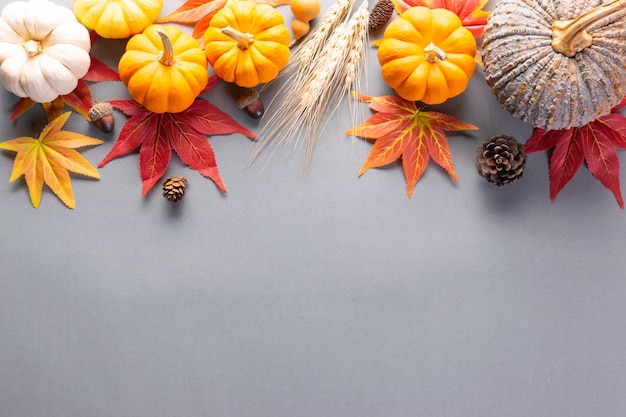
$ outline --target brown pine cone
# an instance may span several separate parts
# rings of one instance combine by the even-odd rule
[[[389,21],[394,11],[394,3],[390,0],[378,0],[378,1],[373,8],[370,14],[369,21],[368,25],[369,25],[370,30],[376,31],[384,27]]]
[[[526,155],[524,149],[524,145],[517,142],[515,138],[504,135],[499,135],[491,138],[486,141],[477,150],[476,166],[480,175],[484,177],[490,182],[499,186],[510,183],[522,177],[524,169],[526,165]]]
[[[163,195],[168,201],[172,202],[176,202],[182,199],[185,194],[188,178],[184,177],[171,177],[166,180],[163,184]]]

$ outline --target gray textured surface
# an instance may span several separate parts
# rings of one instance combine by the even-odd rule
[[[508,187],[494,188],[475,173],[473,152],[485,137],[504,132],[525,141],[531,129],[507,115],[490,94],[478,72],[466,93],[439,108],[482,128],[467,135],[449,135],[459,185],[432,162],[410,200],[406,198],[403,174],[399,164],[356,176],[372,145],[343,137],[350,121],[344,113],[330,121],[307,175],[298,180],[299,153],[280,161],[270,170],[242,170],[252,148],[251,142],[241,136],[210,137],[228,193],[223,197],[211,181],[184,167],[175,156],[166,175],[187,175],[191,181],[183,204],[167,204],[157,188],[142,198],[137,153],[113,161],[100,170],[101,181],[72,178],[78,209],[69,211],[51,192],[45,190],[39,210],[31,207],[24,181],[8,184],[14,154],[0,153],[0,211],[4,223],[0,243],[0,415],[10,417],[168,417],[172,416],[279,417],[486,417],[618,416],[626,410],[625,259],[623,255],[626,215],[607,190],[583,168],[553,203],[549,201],[547,155],[531,154],[524,179]],[[13,123],[7,119],[17,99],[2,90],[0,102],[0,132],[3,140],[31,133],[44,116],[35,108]],[[205,97],[254,130],[256,124],[234,107],[229,86],[221,85]],[[110,149],[125,118],[116,112],[117,129],[102,145],[82,152],[95,165]],[[97,99],[121,98],[126,92],[120,83],[94,85]],[[97,54],[111,65],[124,43],[100,41]],[[387,95],[372,54],[369,94]],[[66,128],[94,135],[100,134],[74,114]],[[164,14],[180,4],[167,0]]]

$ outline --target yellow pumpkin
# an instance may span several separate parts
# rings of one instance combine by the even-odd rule
[[[176,113],[187,109],[197,97],[208,82],[207,61],[204,52],[194,38],[174,26],[163,26],[151,25],[140,34],[133,36],[127,44],[126,49],[119,62],[118,72],[123,83],[127,86],[129,93],[133,99],[151,111],[157,113]]]
[[[74,0],[74,12],[78,20],[89,29],[94,30],[100,37],[111,39],[124,39],[142,32],[148,26],[153,23],[160,13],[163,5],[163,0]]]
[[[420,101],[427,104],[439,104],[462,93],[466,88],[475,68],[476,41],[471,32],[463,26],[459,17],[451,11],[444,9],[433,9],[419,6],[408,9],[388,25],[378,49],[378,58],[382,68],[383,79],[405,100]]]
[[[259,4],[250,0],[241,0],[227,5],[215,14],[212,18],[210,24],[203,37],[206,55],[217,76],[228,82],[232,82],[242,87],[249,88],[273,80],[286,64],[289,58],[290,33],[284,23],[283,16],[272,7],[266,4]]]

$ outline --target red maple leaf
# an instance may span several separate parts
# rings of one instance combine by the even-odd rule
[[[446,170],[454,181],[459,182],[452,162],[452,158],[447,139],[444,131],[469,130],[477,130],[475,126],[460,121],[451,116],[437,112],[428,112],[418,109],[415,102],[406,100],[397,96],[374,97],[357,94],[359,101],[370,103],[370,108],[376,112],[362,124],[345,132],[349,136],[356,136],[368,139],[375,139],[374,145],[367,159],[358,174],[361,175],[371,168],[380,167],[394,162],[401,159],[407,183],[407,194],[410,199],[414,188],[426,168],[430,158]]]
[[[550,197],[553,201],[558,194],[573,177],[585,161],[587,167],[594,177],[613,193],[620,207],[624,209],[624,201],[622,197],[620,186],[620,166],[616,148],[626,148],[626,118],[615,111],[626,103],[626,98],[613,112],[599,118],[581,127],[574,127],[567,129],[546,131],[542,129],[536,129],[525,145],[525,152],[530,153],[553,149],[549,164],[550,190]]]
[[[481,36],[490,13],[482,10],[489,0],[392,0],[399,14],[411,7],[418,6],[428,7],[432,9],[439,8],[444,8],[453,12],[461,19],[463,26],[470,30],[475,37]]]
[[[101,168],[113,159],[134,151],[139,148],[139,158],[140,172],[143,183],[142,195],[146,194],[164,174],[169,163],[172,149],[186,165],[212,180],[222,192],[226,193],[226,188],[220,176],[214,152],[205,135],[222,135],[238,133],[255,140],[256,135],[241,125],[213,104],[198,98],[187,110],[179,113],[165,113],[159,114],[151,112],[134,100],[110,100],[111,105],[130,117],[121,129],[117,140],[111,150],[97,166]],[[208,92],[219,80],[214,74],[202,94]]]
[[[79,80],[75,89],[69,94],[60,96],[51,102],[47,103],[42,103],[44,110],[49,121],[54,120],[61,115],[66,104],[75,110],[89,121],[88,112],[93,104],[93,98],[87,82],[116,81],[120,80],[117,72],[106,65],[92,55],[90,67],[85,76]],[[29,98],[20,98],[8,120],[15,120],[35,104],[35,102]],[[99,38],[95,32],[90,32],[91,43],[92,47]]]

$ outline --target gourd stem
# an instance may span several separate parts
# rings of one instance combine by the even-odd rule
[[[431,42],[424,48],[425,58],[427,62],[434,63],[440,60],[447,60],[447,54],[440,48]]]
[[[237,41],[237,47],[242,50],[246,50],[251,46],[254,41],[253,35],[249,33],[244,33],[237,30],[229,26],[227,26],[223,28],[222,27],[221,32],[226,35]]]
[[[169,66],[174,65],[175,63],[173,47],[169,38],[162,29],[157,29],[156,32],[158,34],[162,41],[164,49],[159,58],[159,62],[164,65]]]
[[[29,57],[32,57],[37,55],[41,53],[42,51],[42,46],[40,41],[32,39],[31,39],[27,41],[26,41],[23,46]]]
[[[615,0],[611,2],[594,8],[573,19],[567,20],[557,20],[552,23],[552,47],[555,51],[563,54],[569,57],[573,57],[577,53],[593,44],[593,36],[586,31],[591,25],[599,20],[618,12],[622,11],[626,5],[626,0]]]

